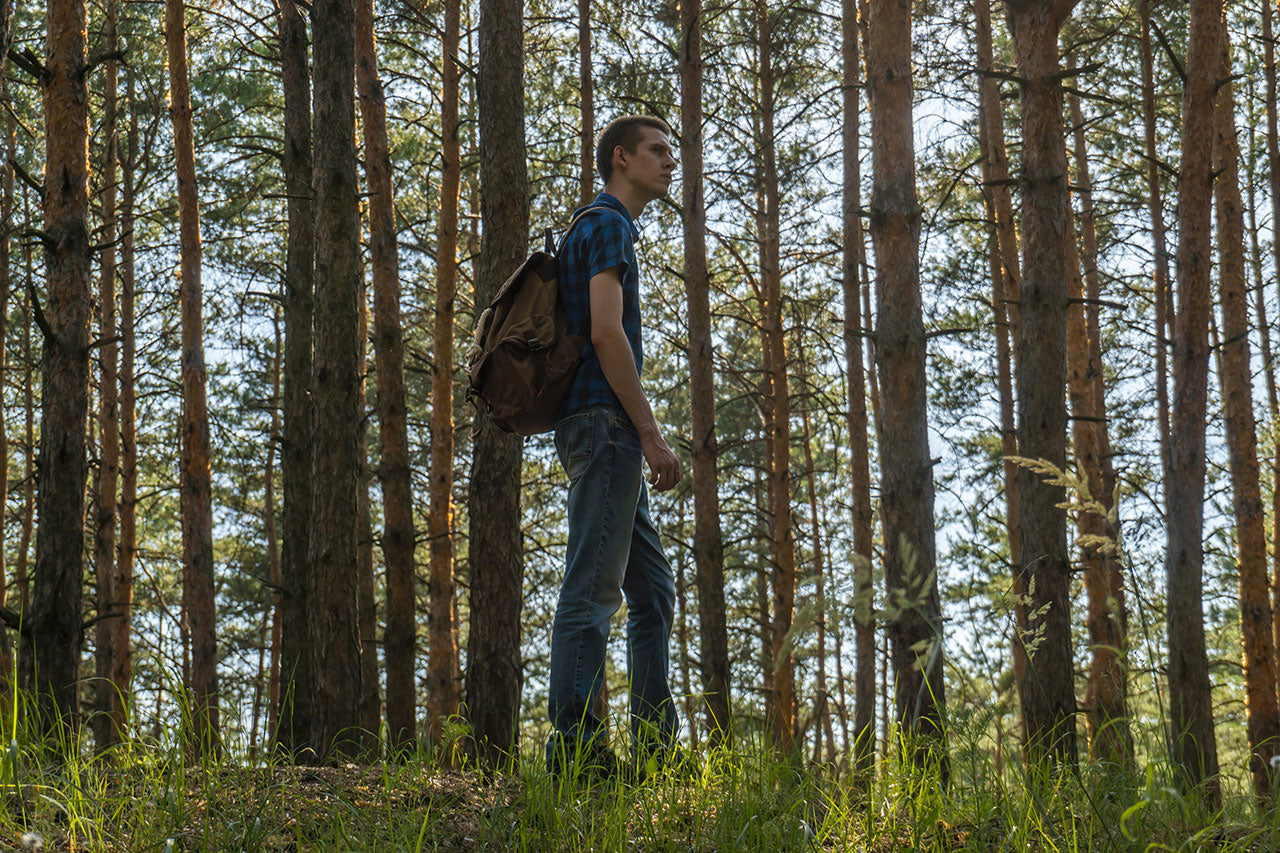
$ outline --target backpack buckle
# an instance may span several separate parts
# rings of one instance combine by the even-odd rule
[[[532,351],[537,351],[542,350],[543,346],[539,338],[530,330],[525,332],[525,341],[528,347]]]

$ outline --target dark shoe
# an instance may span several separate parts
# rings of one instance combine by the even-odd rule
[[[576,778],[582,783],[588,785],[608,784],[617,781],[622,774],[618,760],[612,749],[600,738],[594,738],[584,743],[563,742],[550,751],[548,770],[554,780]]]

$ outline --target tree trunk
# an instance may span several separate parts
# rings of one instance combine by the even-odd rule
[[[860,131],[861,76],[857,0],[842,0],[842,167],[842,288],[844,317],[843,338],[848,390],[846,418],[850,444],[854,563],[853,567],[856,671],[854,727],[852,757],[856,778],[865,785],[874,766],[875,692],[874,583],[872,561],[872,513],[863,338],[865,324],[860,305],[860,285],[865,249],[861,218]],[[847,715],[842,697],[842,724]]]
[[[1278,119],[1276,57],[1272,2],[1262,2],[1262,25],[1263,63],[1265,84],[1266,144],[1273,231],[1272,250],[1277,279],[1277,290],[1280,290],[1280,239],[1275,239],[1276,223],[1280,222],[1280,133]],[[1272,585],[1274,647],[1280,650],[1280,525],[1275,522],[1280,519],[1280,441],[1275,441],[1280,432],[1280,407],[1272,403],[1273,456],[1272,464],[1273,474],[1272,502],[1274,567]],[[1273,371],[1268,363],[1268,378],[1274,383]],[[1259,304],[1262,304],[1261,282],[1259,282]],[[1280,674],[1277,675],[1278,689],[1280,691]]]
[[[400,313],[400,285],[385,98],[377,66],[372,0],[359,0],[356,13],[357,77],[364,139],[373,293],[373,340],[377,381],[377,407],[381,458],[378,471],[382,491],[384,522],[382,546],[386,571],[387,626],[385,640],[388,680],[388,746],[395,751],[412,750],[416,741],[414,673],[416,650],[414,535],[403,365],[404,345]],[[435,695],[439,687],[429,678],[428,695]],[[446,45],[446,57],[457,51]],[[361,638],[372,645],[372,635]],[[445,71],[455,66],[446,61]]]
[[[470,627],[466,684],[468,713],[476,758],[494,765],[505,755],[514,759],[523,671],[520,650],[520,611],[523,598],[520,499],[521,439],[500,433],[483,414],[477,414],[468,508],[470,527]],[[526,257],[529,214],[523,103],[523,0],[493,0],[481,6],[476,92],[479,114],[482,226],[483,234],[474,304],[484,306],[490,302],[497,288]]]
[[[206,398],[206,369],[204,360],[201,267],[201,246],[193,132],[186,53],[185,6],[182,0],[166,0],[165,30],[170,83],[170,106],[177,168],[180,245],[180,300],[182,320],[182,345],[181,508],[183,535],[183,601],[191,638],[191,683],[194,748],[217,752],[219,725],[217,661],[215,618],[209,423]]]
[[[690,401],[692,424],[691,452],[694,508],[693,552],[696,571],[702,687],[708,735],[712,747],[726,741],[730,728],[730,676],[724,594],[724,560],[718,492],[716,421],[713,347],[709,296],[710,282],[706,256],[705,205],[702,158],[703,142],[702,74],[702,0],[684,0],[681,5],[681,120],[680,153],[682,164],[683,273],[686,290],[689,332]]]
[[[1272,768],[1269,761],[1280,741],[1280,707],[1277,703],[1276,665],[1268,584],[1265,514],[1261,493],[1253,399],[1247,298],[1244,209],[1239,183],[1240,150],[1236,134],[1234,88],[1231,73],[1229,34],[1223,22],[1218,80],[1225,81],[1218,91],[1215,108],[1215,190],[1223,344],[1218,352],[1236,525],[1237,560],[1249,741],[1252,754],[1249,764],[1255,794],[1264,805],[1272,796]]]
[[[1090,754],[1094,758],[1129,765],[1134,751],[1128,725],[1126,660],[1127,614],[1119,554],[1119,520],[1114,505],[1115,480],[1105,400],[1104,371],[1100,347],[1098,249],[1083,117],[1077,94],[1067,96],[1073,130],[1077,190],[1080,198],[1081,253],[1084,283],[1082,288],[1079,263],[1070,265],[1071,301],[1067,320],[1069,392],[1071,397],[1073,439],[1078,471],[1097,506],[1078,511],[1077,521],[1088,602],[1088,625],[1091,659],[1085,705]]]
[[[1156,324],[1155,352],[1157,412],[1157,422],[1160,445],[1163,489],[1168,490],[1170,430],[1169,415],[1167,351],[1170,337],[1169,330],[1172,323],[1172,297],[1169,285],[1168,255],[1166,247],[1163,204],[1156,145],[1156,123],[1150,17],[1151,0],[1141,2],[1140,42],[1146,173],[1154,270],[1153,280]]]
[[[772,29],[766,2],[756,0],[757,40],[761,97],[761,161],[765,207],[762,238],[763,332],[769,355],[769,392],[766,410],[766,439],[771,447],[770,486],[774,582],[773,634],[775,699],[771,730],[773,743],[786,755],[795,749],[795,690],[794,659],[790,637],[794,608],[795,586],[795,544],[791,521],[790,406],[786,369],[787,363],[783,317],[780,260],[780,213],[774,132],[775,84],[772,63]]]
[[[983,77],[980,84],[979,132],[983,163],[984,200],[992,227],[988,241],[988,261],[992,284],[992,305],[995,329],[997,381],[1000,397],[1002,470],[1005,494],[1005,520],[1012,580],[1014,622],[1016,633],[1010,652],[1015,686],[1026,680],[1027,657],[1022,638],[1026,628],[1025,590],[1021,570],[1021,529],[1019,480],[1014,384],[1017,329],[1017,304],[1020,288],[1020,268],[1009,181],[1009,172],[999,88],[995,76],[989,1],[974,0],[978,65]],[[1025,718],[1019,716],[1023,744],[1026,740]]]
[[[3,174],[3,194],[0,213],[0,227],[5,230],[0,236],[0,397],[3,398],[4,384],[9,371],[7,334],[11,291],[11,246],[9,235],[14,223],[14,173],[12,165],[0,167]],[[0,543],[7,541],[8,516],[9,466],[11,450],[3,403],[0,399],[0,447],[4,451],[0,455],[0,511]],[[16,685],[13,652],[7,627],[0,627],[0,698],[8,708],[13,708],[12,699]],[[16,159],[15,117],[7,115],[4,122],[5,151],[8,158]],[[9,581],[4,549],[0,546],[0,607],[7,607]],[[0,82],[0,97],[9,98],[9,88],[6,80]]]
[[[39,715],[37,730],[52,751],[58,742],[69,743],[77,726],[78,668],[82,638],[81,613],[86,474],[85,423],[87,404],[90,317],[87,154],[86,18],[84,0],[50,0],[46,7],[47,34],[43,96],[46,161],[43,201],[46,285],[45,310],[35,303],[31,308],[44,336],[41,376],[40,462],[38,466],[36,553],[32,608],[25,621],[31,632],[23,639],[33,648],[27,659],[33,668],[27,683],[34,685]]]
[[[20,538],[14,569],[14,581],[17,586],[21,612],[27,615],[30,601],[29,565],[35,514],[35,464],[36,442],[34,429],[35,411],[33,374],[35,369],[32,346],[34,280],[31,242],[23,244],[24,277],[26,296],[23,301],[22,343],[23,353],[24,475]],[[30,693],[34,692],[34,648],[19,635],[17,678],[19,688]],[[24,185],[23,194],[24,220],[31,221],[29,192]]]
[[[100,439],[99,467],[97,485],[98,499],[94,541],[94,559],[98,590],[98,621],[95,627],[96,676],[93,727],[96,750],[102,751],[119,742],[122,735],[116,725],[120,686],[113,683],[115,645],[112,639],[118,623],[119,597],[115,587],[117,550],[116,536],[120,446],[118,410],[118,349],[116,340],[116,275],[118,143],[117,114],[118,60],[107,60],[105,67],[102,132],[104,150],[103,183],[101,198],[102,221],[98,309],[100,346],[98,352],[100,368],[98,420]],[[109,0],[105,11],[104,40],[107,52],[118,51],[116,2]]]
[[[1074,5],[1074,0],[1020,0],[1010,4],[1010,18],[1017,56],[1018,73],[1023,81],[1021,96],[1024,152],[1023,263],[1019,300],[1018,375],[1018,450],[1021,457],[1065,468],[1066,398],[1066,325],[1069,246],[1074,237],[1071,225],[1058,41],[1060,28]],[[1025,466],[1019,472],[1021,547],[1019,571],[1028,594],[1026,635],[1028,650],[1027,679],[1019,686],[1030,762],[1074,766],[1078,755],[1075,727],[1076,707],[1070,633],[1069,567],[1063,489],[1049,484],[1044,474]]]
[[[1192,0],[1182,110],[1182,160],[1179,187],[1178,301],[1173,340],[1174,399],[1166,509],[1168,543],[1166,556],[1171,750],[1184,789],[1201,791],[1214,809],[1220,798],[1217,759],[1203,615],[1203,512],[1206,469],[1205,446],[1210,302],[1213,121],[1222,15],[1222,0]]]
[[[283,491],[280,683],[275,742],[285,752],[296,757],[311,747],[312,665],[308,623],[309,536],[311,527],[313,405],[310,397],[313,362],[313,275],[316,244],[312,176],[311,102],[306,23],[303,11],[291,0],[277,0],[284,102],[283,168],[287,198],[287,242],[284,284],[285,332],[283,420],[281,470]]]
[[[266,531],[272,588],[272,602],[269,641],[269,659],[267,675],[267,741],[274,741],[278,719],[281,631],[282,569],[276,522],[275,489],[275,448],[280,440],[281,418],[281,393],[283,357],[283,344],[280,312],[278,309],[273,319],[275,338],[275,350],[272,361],[271,384],[272,389],[271,408],[271,423],[264,481],[264,524]]]
[[[594,91],[592,69],[591,0],[577,0],[578,14],[578,33],[581,128],[579,195],[579,206],[588,205],[594,198],[594,164],[595,144],[594,121]],[[681,6],[682,23],[687,12]],[[696,6],[700,7],[701,0],[694,0]],[[702,175],[698,175],[699,183]]]
[[[360,726],[367,757],[378,755],[381,714],[381,702],[376,641],[377,631],[376,594],[374,572],[374,541],[370,492],[371,474],[368,459],[368,410],[365,378],[368,374],[367,346],[368,332],[368,301],[363,271],[361,267],[357,307],[357,360],[359,375],[357,408],[354,414],[358,424],[357,443],[358,480],[357,485],[357,605],[356,610],[360,647]]]
[[[895,0],[872,0],[867,65],[871,109],[874,182],[870,213],[871,233],[876,254],[877,296],[876,352],[883,396],[879,442],[887,599],[885,621],[892,648],[898,724],[916,766],[938,763],[945,779],[949,771],[942,720],[945,707],[941,613],[935,561],[933,474],[928,442],[925,373],[926,354],[918,263],[921,212],[916,193],[911,68],[911,4]]]
[[[326,437],[312,446],[312,500],[308,604],[313,673],[311,734],[313,747],[321,761],[361,755],[367,747],[361,729],[362,682],[360,625],[351,603],[358,602],[358,496],[360,468],[357,412],[361,410],[358,316],[361,282],[354,120],[354,0],[316,0],[311,9],[314,44],[314,160],[316,268],[325,274],[317,280],[314,308],[315,343],[312,382],[315,432]]]
[[[444,718],[459,711],[460,683],[456,625],[453,618],[456,605],[452,501],[454,450],[453,392],[454,364],[453,350],[457,268],[459,186],[461,178],[459,104],[460,67],[454,58],[458,54],[460,35],[460,0],[447,0],[445,8],[444,55],[442,103],[442,169],[432,379],[429,542],[430,562],[428,637],[428,733],[435,743]]]
[[[830,730],[828,685],[827,678],[825,566],[815,482],[816,478],[812,446],[810,406],[806,405],[802,411],[803,441],[813,555],[813,575],[815,586],[816,623],[815,722],[815,756],[820,756],[820,747],[823,733]],[[801,352],[802,385],[808,388],[808,379],[803,352]],[[821,759],[815,757],[815,763]]]
[[[117,615],[111,637],[114,648],[110,678],[117,692],[111,708],[115,730],[124,733],[127,729],[133,670],[132,636],[134,569],[137,551],[136,516],[138,473],[136,413],[135,248],[134,230],[135,200],[134,174],[138,156],[138,122],[133,79],[131,74],[125,87],[129,114],[126,147],[123,157],[119,155],[118,130],[116,148],[121,165],[120,260],[120,336],[121,340],[119,380],[120,466],[119,532],[113,586]]]

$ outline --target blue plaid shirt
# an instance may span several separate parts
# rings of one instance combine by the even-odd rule
[[[633,353],[638,375],[643,367],[639,297],[639,276],[634,244],[639,233],[626,208],[618,199],[608,193],[600,193],[591,206],[608,208],[587,213],[564,241],[557,256],[560,297],[567,313],[568,333],[588,335],[580,355],[580,363],[566,400],[557,415],[560,419],[593,404],[608,403],[622,411],[620,401],[609,385],[589,336],[590,324],[589,284],[592,277],[613,267],[619,267],[623,299],[622,326]]]

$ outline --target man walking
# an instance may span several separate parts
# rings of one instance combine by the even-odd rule
[[[555,430],[556,450],[569,478],[566,571],[552,629],[549,704],[553,732],[546,748],[550,772],[560,776],[573,764],[597,778],[616,776],[617,760],[602,734],[603,721],[593,714],[593,700],[601,689],[611,618],[625,598],[628,606],[627,643],[633,753],[640,765],[667,757],[678,725],[668,682],[669,646],[675,596],[673,575],[650,517],[643,463],[649,464],[648,485],[660,491],[672,488],[681,478],[680,462],[662,437],[640,381],[643,364],[635,220],[649,202],[667,195],[675,167],[669,127],[662,119],[627,115],[608,124],[597,145],[597,167],[606,186],[563,242],[558,255],[560,288],[570,334],[590,334]]]

